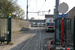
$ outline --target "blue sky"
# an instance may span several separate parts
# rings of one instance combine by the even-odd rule
[[[54,11],[54,8],[55,8],[55,2],[56,0],[46,0],[46,3],[45,0],[28,0],[29,3],[29,12],[36,12],[40,10],[40,11],[48,11],[50,9],[51,11],[50,11],[50,14],[53,14]],[[69,10],[68,11],[73,8],[75,6],[75,0],[59,0],[61,4],[63,2],[67,3],[69,5]],[[35,19],[45,19],[44,16],[40,16],[37,14],[36,13],[29,13],[28,18],[30,19],[31,18],[34,17]],[[26,12],[26,2],[27,0],[19,0],[17,2],[23,10]],[[47,12],[43,14],[49,14]],[[44,3],[44,6],[42,7],[43,4]],[[41,9],[41,7],[43,8]],[[41,12],[40,14],[42,14]],[[38,3],[36,4],[36,3]],[[36,1],[37,1],[37,2]],[[44,2],[45,2],[45,3]],[[37,6],[36,6],[37,5]],[[41,10],[40,9],[41,9]]]

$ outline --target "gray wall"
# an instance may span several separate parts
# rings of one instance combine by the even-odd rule
[[[68,18],[71,18],[75,16],[75,7],[73,7],[68,13]]]
[[[27,30],[29,27],[29,21],[22,20],[12,19],[12,32],[22,30]]]
[[[12,26],[11,25],[12,29],[12,32],[18,31],[22,30],[20,31],[24,30],[28,30],[29,28],[29,21],[22,20],[12,19],[12,24],[11,22]],[[5,35],[3,34],[7,32],[7,19],[0,19],[0,33],[3,37]]]

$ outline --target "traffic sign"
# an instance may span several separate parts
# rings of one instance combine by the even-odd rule
[[[58,6],[58,10],[61,14],[62,12],[62,15],[58,15],[58,18],[62,18],[62,25],[61,29],[62,27],[61,32],[61,47],[63,44],[63,30],[64,22],[64,18],[61,17],[68,17],[68,14],[63,14],[66,13],[68,10],[68,5],[67,4],[63,2],[64,3],[62,3]]]
[[[62,3],[58,6],[58,10],[60,13],[64,13],[68,11],[69,7],[68,4],[67,4],[63,2],[64,3]]]
[[[58,15],[58,18],[67,17],[68,17],[68,14],[61,14],[63,15]]]

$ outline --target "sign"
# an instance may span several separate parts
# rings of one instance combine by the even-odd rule
[[[69,7],[68,6],[67,4],[63,2],[64,3],[62,3],[58,6],[58,10],[61,14],[62,12],[62,15],[58,15],[58,18],[63,17],[68,17],[68,14],[63,14],[67,12]],[[63,30],[64,22],[64,18],[62,18],[62,24],[61,29],[62,27],[61,32],[61,47],[63,44]]]
[[[61,13],[66,13],[67,12],[69,8],[68,4],[67,4],[63,2],[64,3],[61,3],[58,7],[58,11]]]
[[[58,15],[58,18],[67,17],[68,17],[68,14],[61,14],[63,15]]]
[[[51,18],[49,22],[52,22],[52,20]]]
[[[11,15],[10,13],[9,15]]]

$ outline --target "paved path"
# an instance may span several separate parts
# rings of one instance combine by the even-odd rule
[[[12,43],[13,41],[14,45],[6,45],[5,44],[4,49],[3,46],[0,46],[1,47],[2,47],[2,48],[1,50],[43,50],[41,49],[42,47],[42,43],[43,39],[48,38],[52,38],[54,35],[54,33],[49,32],[47,33],[42,26],[41,28],[39,27],[32,27],[31,30],[17,33],[13,33],[12,36]]]

